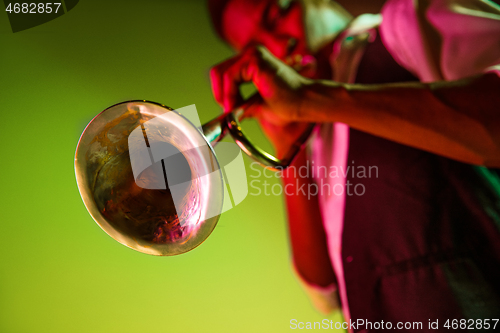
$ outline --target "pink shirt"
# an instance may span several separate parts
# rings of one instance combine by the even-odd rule
[[[444,80],[455,80],[486,72],[493,71],[500,75],[500,7],[494,3],[477,0],[433,0],[429,1],[407,0],[389,0],[384,6],[380,15],[363,15],[355,19],[335,44],[331,60],[334,71],[333,79],[340,82],[353,82],[356,74],[357,64],[363,52],[363,45],[374,38],[375,28],[379,27],[381,38],[386,48],[397,62],[424,82]],[[333,303],[328,298],[338,289],[345,319],[350,319],[349,307],[343,275],[342,248],[341,244],[344,218],[345,192],[339,190],[345,186],[345,179],[340,171],[338,177],[314,178],[319,185],[327,182],[333,191],[331,195],[320,195],[320,206],[332,264],[336,273],[338,285],[327,288],[320,288],[304,281],[316,304]],[[349,127],[341,123],[319,125],[310,146],[312,167],[337,166],[339,170],[346,170],[349,145]],[[312,174],[319,175],[320,171]]]

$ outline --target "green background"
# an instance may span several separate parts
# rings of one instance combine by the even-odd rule
[[[302,321],[319,321],[325,318],[314,310],[291,271],[283,198],[278,196],[249,196],[237,207],[223,214],[212,236],[194,251],[175,257],[157,257],[145,255],[122,246],[104,233],[87,213],[77,189],[73,165],[74,154],[79,136],[90,119],[108,106],[130,99],[148,99],[176,108],[196,103],[202,123],[222,112],[212,97],[208,73],[210,67],[232,55],[232,51],[217,39],[210,26],[204,2],[192,0],[160,1],[111,1],[83,0],[70,12],[43,25],[13,34],[5,12],[0,14],[0,88],[1,99],[0,162],[1,180],[0,267],[0,333],[29,332],[289,332],[292,318]],[[248,127],[248,133],[263,140],[255,124]],[[341,316],[337,313],[326,318],[338,320]],[[247,168],[248,176],[256,172]]]

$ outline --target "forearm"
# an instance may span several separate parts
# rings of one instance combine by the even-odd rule
[[[299,177],[297,171],[297,177],[294,176],[295,172],[286,172],[285,170],[283,180],[284,184],[289,226],[290,240],[295,267],[300,275],[304,279],[309,283],[323,287],[327,287],[336,281],[334,273],[331,264],[317,196],[308,196],[307,193],[308,184],[312,181],[308,178]],[[304,151],[301,151],[291,167],[297,170],[301,166],[306,164],[306,155]],[[304,185],[306,195],[297,190]]]
[[[356,129],[397,142],[468,163],[496,167],[500,167],[500,113],[498,109],[500,102],[500,79],[494,73],[466,80],[425,84],[419,82],[375,85],[341,84],[330,81],[315,81],[306,88],[298,119],[302,121],[329,122],[343,122]]]

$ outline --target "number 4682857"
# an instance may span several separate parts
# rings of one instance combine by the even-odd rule
[[[33,14],[40,13],[38,14],[46,13],[48,14],[53,12],[57,13],[62,3],[13,3],[15,4],[9,3],[6,9],[7,12],[12,13],[28,13]]]
[[[461,329],[465,329],[472,330],[477,329],[482,330],[482,329],[486,330],[491,329],[495,330],[498,323],[500,319],[475,319],[477,320],[471,319],[454,319],[452,320],[448,319],[443,326],[447,329],[451,329],[455,330],[460,328]]]

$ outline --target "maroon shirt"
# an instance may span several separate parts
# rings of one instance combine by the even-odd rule
[[[374,322],[423,322],[422,332],[429,331],[427,322],[439,319],[439,332],[447,319],[488,319],[500,317],[500,191],[498,175],[492,170],[466,164],[351,129],[348,160],[362,166],[378,166],[378,177],[354,178],[350,172],[346,180],[353,184],[362,183],[367,191],[363,196],[346,196],[342,249],[344,276],[352,321],[362,319]],[[413,81],[418,80],[396,63],[378,37],[367,48],[359,67],[356,83],[379,83]],[[358,327],[353,331],[362,331],[367,327]]]

